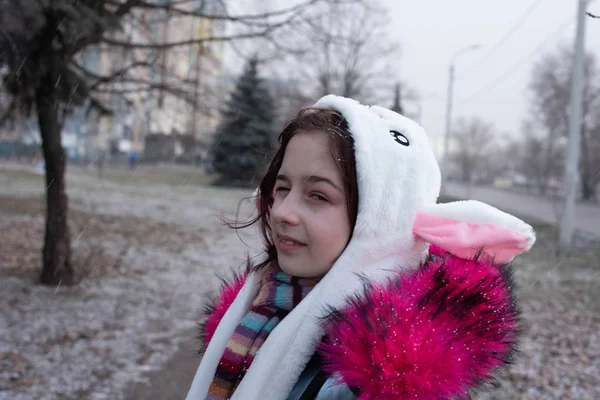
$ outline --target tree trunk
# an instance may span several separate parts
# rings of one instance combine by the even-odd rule
[[[548,177],[544,174],[542,177],[538,177],[537,182],[538,194],[542,196],[545,196],[547,192],[548,186]]]
[[[582,127],[580,131],[581,143],[580,154],[581,152],[580,164],[581,190],[582,200],[586,201],[595,200],[595,186],[591,163],[590,160],[587,132],[582,123]]]
[[[68,199],[65,190],[65,155],[61,142],[61,126],[58,114],[59,99],[55,84],[59,78],[58,69],[58,60],[50,58],[52,65],[48,65],[48,72],[42,79],[36,93],[36,106],[41,134],[46,173],[46,220],[41,279],[41,283],[51,285],[70,285],[75,283],[75,275],[71,259],[71,248],[70,235],[67,222]]]
[[[582,194],[582,200],[589,201],[595,201],[595,188],[594,186],[590,184],[589,179],[588,180],[582,181],[582,188],[581,186]]]

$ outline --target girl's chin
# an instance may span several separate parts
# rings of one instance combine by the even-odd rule
[[[299,265],[295,265],[283,262],[282,264],[280,261],[280,269],[286,273],[292,276],[300,278],[308,278],[313,279],[313,278],[317,279],[322,277],[331,269],[329,268],[325,272],[310,270],[308,270],[304,267]]]

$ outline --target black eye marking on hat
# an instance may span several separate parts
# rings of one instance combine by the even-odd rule
[[[391,130],[390,133],[393,137],[396,142],[404,146],[408,147],[409,145],[409,141],[407,137],[401,133],[397,131],[393,130]]]

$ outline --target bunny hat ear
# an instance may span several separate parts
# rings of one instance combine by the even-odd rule
[[[471,200],[467,200],[426,206],[422,211],[418,213],[414,223],[413,230],[415,235],[461,258],[468,259],[474,258],[478,252],[482,251],[499,263],[506,263],[512,261],[515,256],[530,249],[536,241],[535,232],[531,226],[519,219],[482,202]]]

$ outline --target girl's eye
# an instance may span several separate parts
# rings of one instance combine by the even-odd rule
[[[314,199],[321,201],[328,201],[328,199],[324,196],[318,193],[312,193],[311,196]]]
[[[289,191],[289,188],[283,187],[276,187],[275,190],[275,192]]]

